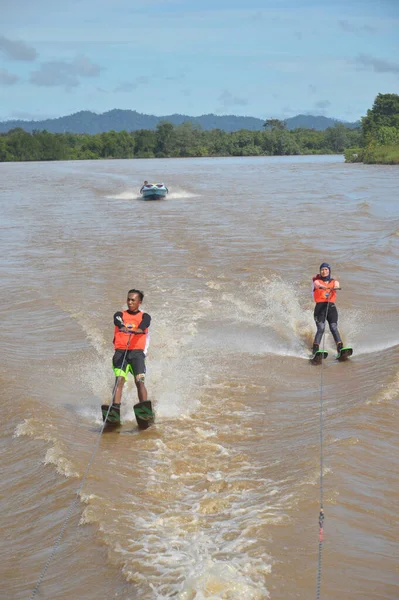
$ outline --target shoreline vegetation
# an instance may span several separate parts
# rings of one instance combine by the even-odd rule
[[[297,155],[310,154],[342,154],[346,147],[359,145],[361,136],[360,129],[349,129],[341,123],[322,131],[303,128],[287,131],[281,121],[271,120],[264,131],[241,130],[232,132],[215,129],[206,131],[190,122],[175,126],[167,122],[162,122],[153,130],[143,129],[132,132],[122,131],[109,131],[96,134],[52,133],[45,131],[36,131],[29,133],[19,127],[4,134],[0,134],[0,161],[30,161],[154,158],[212,157]]]
[[[360,145],[346,148],[344,154],[346,162],[360,162],[366,164],[376,164],[399,165],[399,95],[395,94],[378,94],[375,100],[372,109],[367,110],[367,115],[361,119],[361,130]]]
[[[349,128],[340,122],[322,131],[304,128],[287,130],[285,122],[275,119],[266,120],[263,131],[252,131],[245,129],[228,133],[220,129],[206,130],[188,121],[176,126],[168,122],[160,122],[155,130],[143,129],[132,132],[122,131],[109,131],[97,134],[53,133],[46,131],[35,131],[29,133],[20,127],[0,134],[0,162],[79,160],[114,159],[255,156],[311,155],[344,154],[346,162],[360,162],[368,164],[384,164],[399,165],[399,94],[378,94],[373,106],[361,120],[361,125],[358,129]]]

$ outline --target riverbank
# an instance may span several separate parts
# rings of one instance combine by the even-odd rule
[[[390,165],[399,165],[399,145],[384,145],[368,144],[370,145],[364,148],[350,148],[344,151],[345,162],[350,163],[379,164]]]

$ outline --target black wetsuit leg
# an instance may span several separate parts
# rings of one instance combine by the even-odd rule
[[[314,317],[317,328],[316,334],[314,340],[314,344],[320,344],[325,330],[326,315],[330,330],[336,343],[341,342],[341,338],[339,333],[337,324],[338,322],[338,312],[334,303],[321,302],[316,304],[314,312]]]
[[[325,328],[325,326],[327,303],[316,303],[314,311],[314,318],[317,328],[313,344],[320,345],[323,335]]]
[[[335,342],[337,343],[341,342],[341,338],[338,329],[338,313],[337,309],[335,305],[330,303],[329,309],[327,315],[327,320],[329,324],[330,330],[333,336]]]

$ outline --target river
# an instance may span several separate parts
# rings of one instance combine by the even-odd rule
[[[399,596],[399,532],[397,512],[399,481],[398,401],[399,397],[399,170],[394,167],[344,163],[341,156],[266,157],[98,161],[0,164],[2,337],[0,371],[3,406],[1,431],[2,493],[0,517],[2,599],[29,599],[49,558],[36,598],[54,600],[117,598],[125,600],[278,600],[315,598],[317,577],[321,579],[320,598],[331,600],[396,600]],[[156,425],[142,433],[136,429],[132,407],[137,398],[132,380],[124,391],[121,429],[101,435],[101,404],[110,400],[114,378],[111,367],[114,312],[123,308],[129,288],[144,290],[143,309],[152,316],[146,385],[156,411]],[[343,288],[338,292],[339,328],[345,343],[354,347],[353,358],[343,363],[336,362],[332,336],[327,332],[324,345],[330,354],[321,368],[307,361],[314,332],[311,280],[325,260]],[[171,190],[166,200],[145,202],[137,195],[143,179],[163,181]],[[325,511],[322,562],[318,569],[319,532],[318,519],[321,500]],[[323,458],[323,487],[319,475]]]

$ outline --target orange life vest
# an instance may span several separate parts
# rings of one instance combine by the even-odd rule
[[[147,345],[148,329],[145,329],[143,334],[135,334],[131,335],[128,350],[142,350],[145,352]],[[139,311],[135,314],[130,313],[127,311],[122,311],[122,320],[127,327],[133,331],[141,324],[143,311]],[[114,343],[115,349],[127,349],[129,334],[121,331],[115,325],[114,336]]]
[[[318,276],[313,277],[313,293],[314,301],[317,303],[323,302],[327,302],[334,303],[336,299],[336,291],[333,289],[335,285],[335,280],[332,279],[328,282],[323,281],[318,274]],[[315,287],[314,282],[317,280],[324,286],[329,289],[323,289]]]

